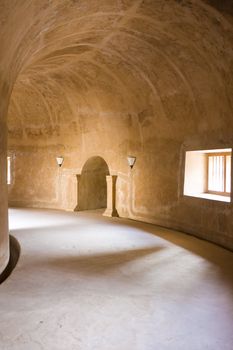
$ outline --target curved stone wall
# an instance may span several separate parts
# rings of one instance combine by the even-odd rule
[[[233,109],[233,19],[230,0],[219,3],[207,1],[175,0],[119,0],[83,1],[63,0],[52,2],[48,0],[19,2],[11,0],[1,1],[4,49],[0,51],[4,75],[9,67],[7,84],[14,84],[8,111],[8,149],[13,158],[13,183],[9,188],[10,204],[15,205],[69,209],[74,207],[75,174],[80,174],[84,161],[93,156],[102,156],[106,161],[112,174],[117,175],[117,209],[120,215],[179,229],[228,247],[233,248],[232,204],[182,197],[184,150],[232,147]],[[137,156],[137,162],[131,173],[125,159],[128,154]],[[65,159],[60,174],[54,158],[61,153]],[[1,203],[2,217],[6,218],[6,205]],[[5,124],[7,101],[1,119]],[[6,146],[5,135],[1,141],[3,151]],[[2,92],[1,100],[8,101]],[[0,133],[4,135],[4,124]]]
[[[20,245],[16,238],[14,236],[10,236],[9,239],[9,245],[10,255],[8,263],[6,267],[2,273],[0,275],[0,284],[4,282],[11,274],[15,268],[18,262],[20,255],[20,249],[21,251]]]

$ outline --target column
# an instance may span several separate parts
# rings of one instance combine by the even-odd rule
[[[116,208],[116,184],[117,176],[113,175],[108,175],[107,177],[106,175],[107,187],[107,207],[103,215],[106,216],[111,217],[118,216],[118,214]]]
[[[76,201],[76,206],[74,207],[74,211],[79,211],[79,188],[81,176],[81,174],[77,174],[76,177],[75,195]]]

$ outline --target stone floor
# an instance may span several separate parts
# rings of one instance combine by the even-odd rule
[[[10,209],[10,224],[11,234],[17,238],[21,246],[21,256],[17,266],[10,277],[0,286],[0,350],[7,350],[140,350],[233,350],[233,253],[209,243],[181,233],[150,225],[127,220],[106,218],[95,212],[71,213],[43,210]]]

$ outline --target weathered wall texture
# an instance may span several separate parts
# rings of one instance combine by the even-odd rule
[[[107,162],[111,174],[118,175],[117,186],[117,208],[119,215],[154,223],[186,231],[233,249],[233,205],[229,204],[182,196],[184,157],[185,150],[233,147],[233,16],[229,10],[231,1],[223,1],[221,7],[211,1],[171,0],[125,0],[77,1],[65,0],[53,2],[47,0],[35,1],[24,0],[15,10],[23,23],[17,22],[19,28],[28,25],[27,34],[21,35],[17,31],[18,63],[20,70],[11,97],[8,116],[9,150],[14,156],[14,180],[9,189],[11,205],[74,209],[77,204],[76,185],[76,174],[80,174],[85,163],[91,156],[101,156]],[[133,154],[138,158],[134,169],[130,172],[125,158],[128,154]],[[62,153],[65,159],[64,165],[59,171],[54,158]],[[30,19],[30,24],[25,22],[25,16]]]

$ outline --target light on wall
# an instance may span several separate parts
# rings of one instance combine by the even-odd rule
[[[56,160],[59,167],[61,167],[63,163],[64,159],[62,156],[58,156],[60,157],[56,157]]]
[[[132,169],[136,161],[136,157],[132,156],[127,156],[128,165],[129,165],[131,169]]]

